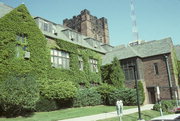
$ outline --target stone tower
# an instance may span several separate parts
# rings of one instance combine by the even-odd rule
[[[85,9],[86,10],[81,11],[80,15],[76,16],[72,16],[74,17],[70,19],[64,19],[63,21],[63,25],[75,30],[86,36],[96,39],[99,41],[100,41],[105,44],[109,44],[109,32],[108,28],[107,19],[103,17],[99,19],[95,16],[92,16],[89,11]]]

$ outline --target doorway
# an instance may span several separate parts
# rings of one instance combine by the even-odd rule
[[[147,88],[148,92],[149,102],[151,104],[155,104],[156,102],[155,89],[154,87],[149,87]]]

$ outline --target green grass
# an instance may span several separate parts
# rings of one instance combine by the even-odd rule
[[[24,117],[8,118],[0,118],[0,121],[56,121],[58,120],[71,118],[85,116],[97,114],[109,112],[116,111],[116,110],[115,106],[105,106],[102,105],[98,106],[88,107],[76,108],[72,108],[59,110],[55,111],[47,112],[39,112],[35,113],[29,117]],[[134,108],[136,106],[124,106],[124,109]]]
[[[143,114],[141,115],[143,119],[147,121],[153,118],[160,116],[160,112],[152,110],[147,110],[149,111],[144,111],[140,114]],[[138,113],[132,113],[134,114],[124,115],[122,118],[122,120],[125,121],[137,121],[138,117]],[[117,117],[113,118],[112,118],[101,120],[97,120],[100,121],[119,121],[119,118]],[[164,115],[166,114],[168,113],[164,113]]]

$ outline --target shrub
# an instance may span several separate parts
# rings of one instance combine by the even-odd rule
[[[53,80],[52,80],[46,79],[48,80],[44,80],[40,81],[40,89],[41,95],[49,99],[58,99],[56,100],[61,99],[61,100],[64,99],[62,100],[69,99],[75,97],[75,96],[77,89],[73,83],[69,81]]]
[[[115,90],[116,88],[108,84],[105,83],[101,85],[96,88],[97,92],[101,95],[102,103],[106,105],[109,105],[109,101],[108,98],[109,94]]]
[[[136,105],[137,103],[136,94],[136,90],[134,89],[127,88],[124,88],[120,89],[116,89],[115,91],[111,92],[109,96],[108,97],[110,105],[115,105],[116,101],[118,100],[122,100],[124,105]]]
[[[55,100],[45,98],[45,97],[40,96],[40,97],[37,103],[36,104],[35,111],[39,112],[50,111],[57,110],[58,108],[58,107]]]
[[[161,104],[162,111],[167,112],[168,112],[173,109],[176,105],[176,102],[173,100],[163,100],[162,99]],[[153,110],[159,111],[160,110],[160,106],[157,102],[153,107]]]
[[[6,114],[10,116],[19,115],[22,111],[23,110],[31,110],[35,108],[35,105],[37,101],[39,98],[39,91],[35,80],[32,75],[28,74],[22,75],[13,75],[12,73],[12,75],[0,84],[0,103],[1,107],[6,115]]]
[[[76,107],[88,106],[92,106],[101,104],[101,95],[94,89],[96,88],[86,88],[82,89],[79,89],[76,96],[73,101],[73,106]]]
[[[143,104],[145,99],[145,96],[143,84],[141,81],[138,81],[139,94],[140,96],[139,95],[140,103],[141,104]]]

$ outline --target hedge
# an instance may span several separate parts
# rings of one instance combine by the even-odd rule
[[[96,88],[85,88],[83,89],[79,89],[77,93],[75,98],[73,100],[73,106],[76,107],[91,106],[97,105],[101,104],[101,95],[94,89]]]

